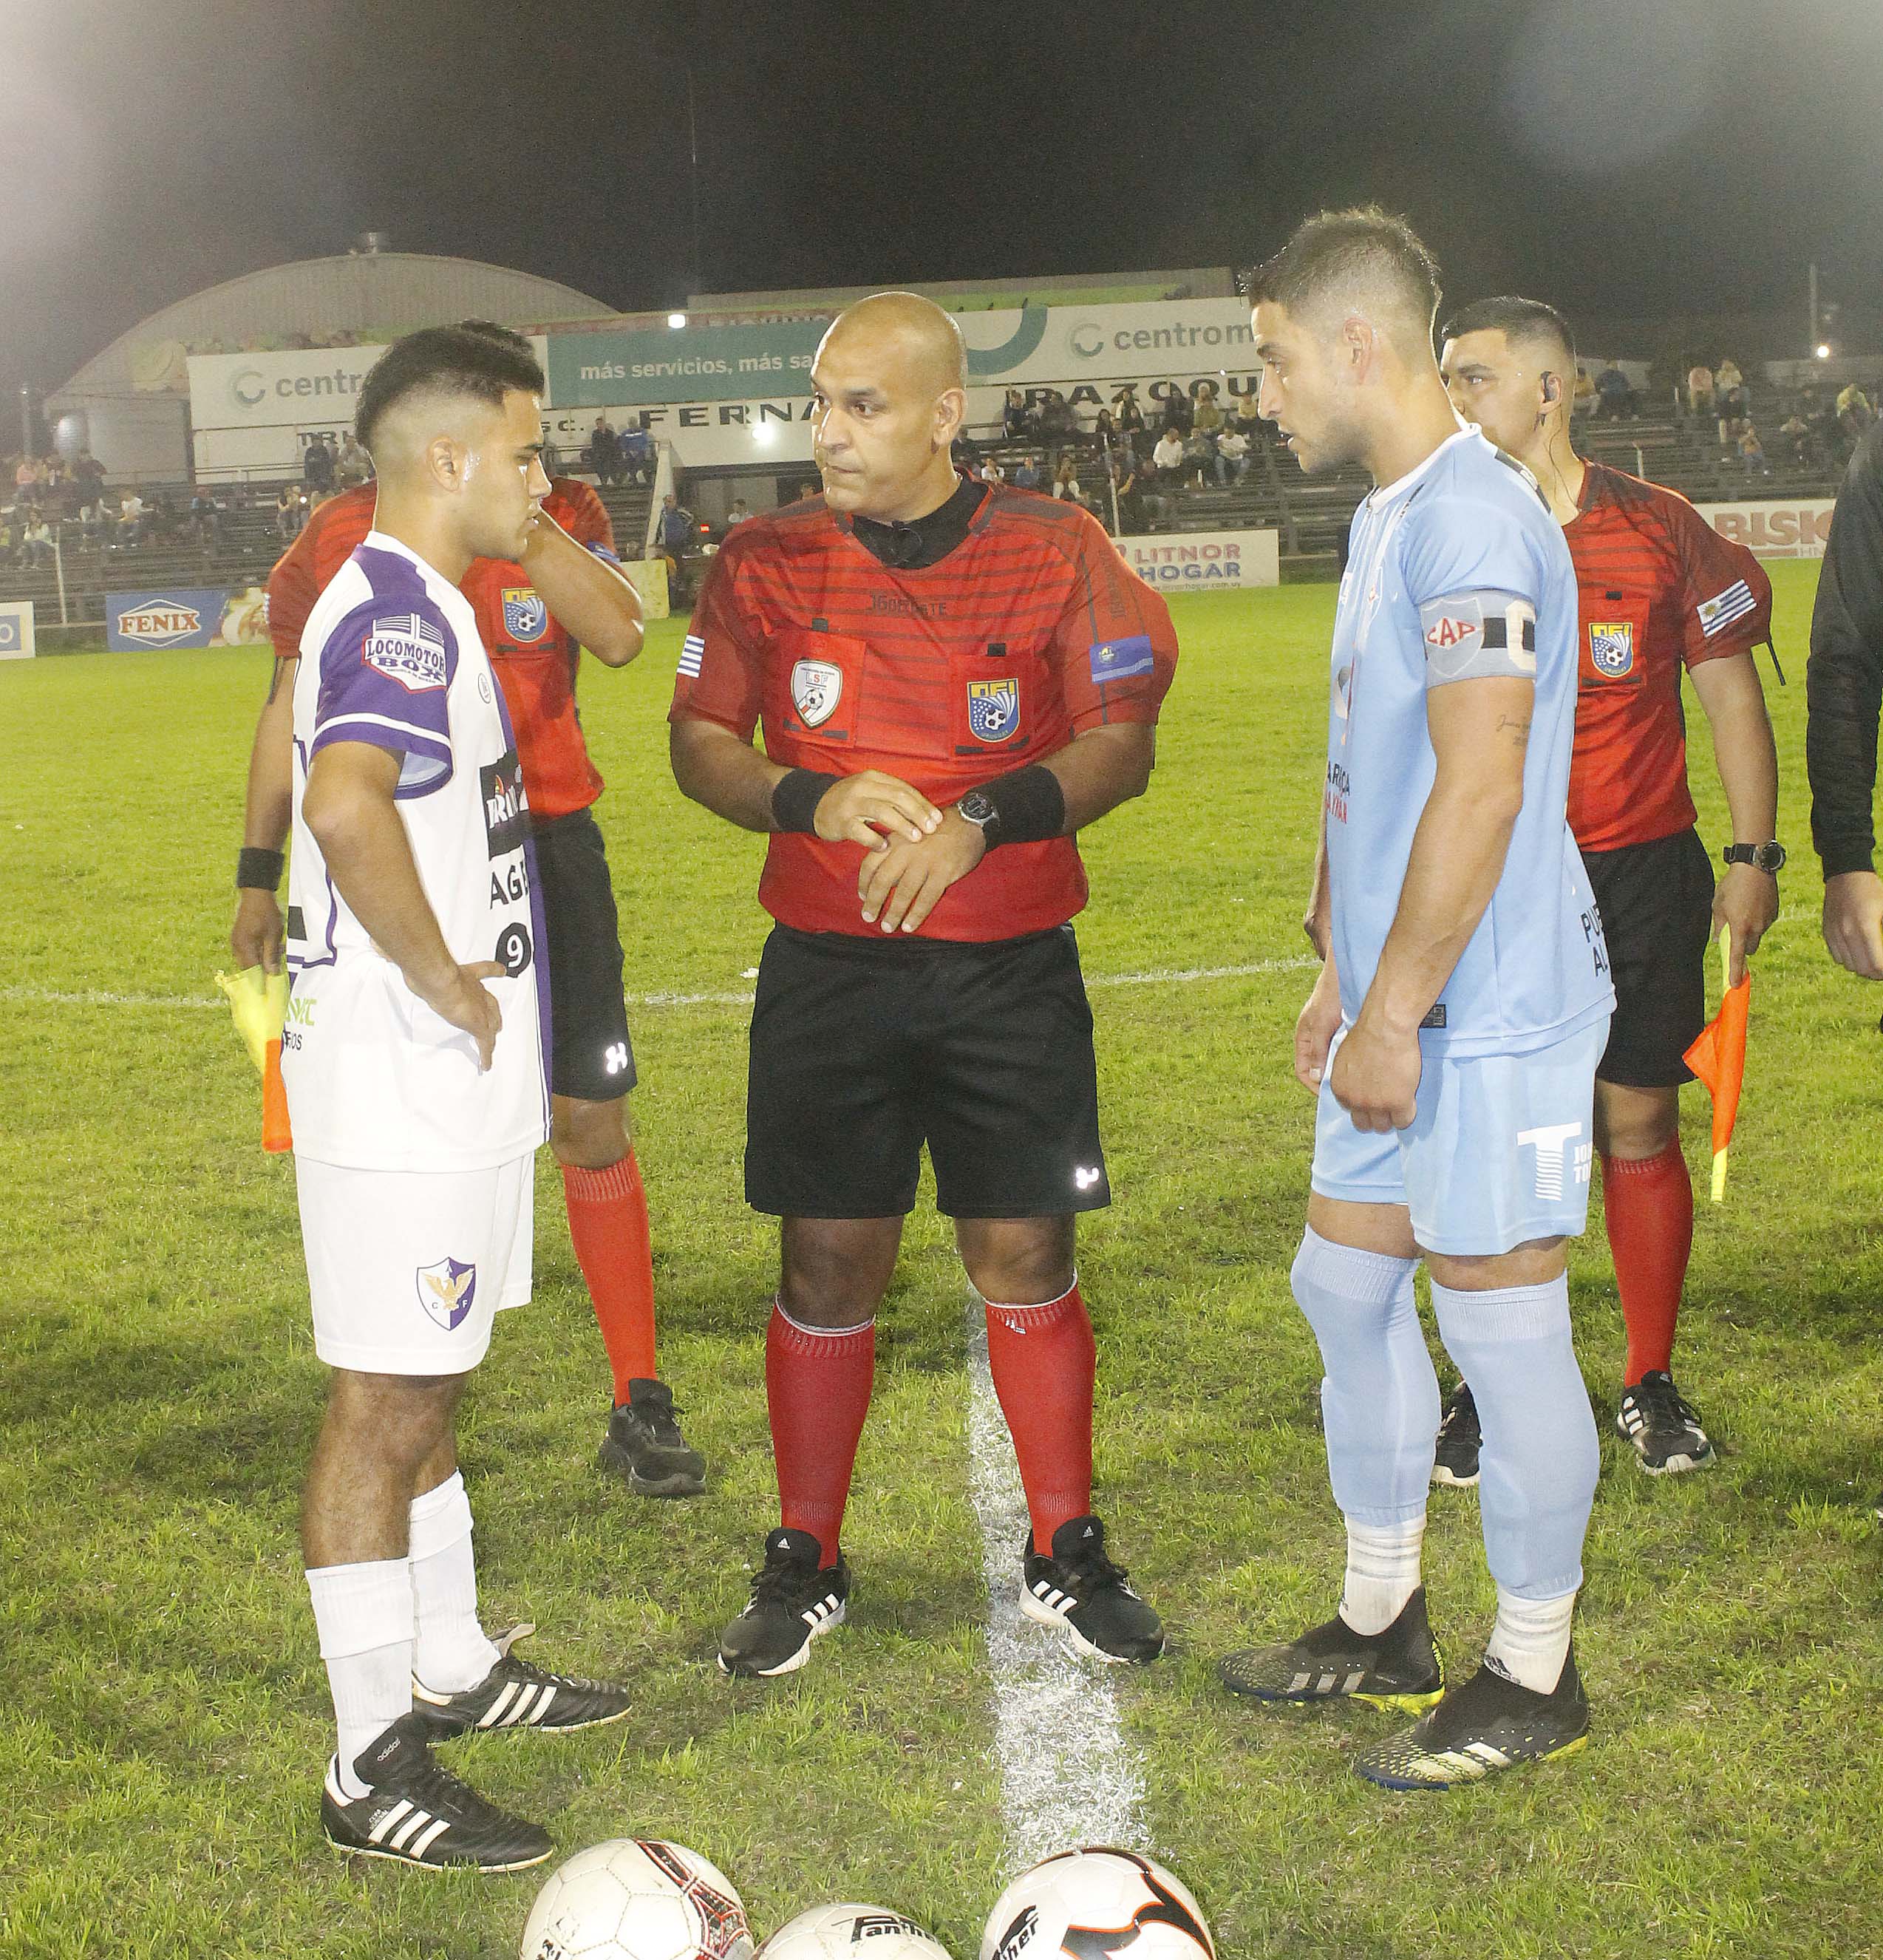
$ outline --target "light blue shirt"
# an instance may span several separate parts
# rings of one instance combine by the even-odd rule
[[[1336,616],[1325,806],[1334,950],[1344,1021],[1357,1019],[1396,913],[1417,829],[1436,775],[1427,718],[1427,689],[1483,674],[1533,675],[1536,696],[1524,772],[1524,797],[1495,893],[1420,1032],[1423,1048],[1455,1057],[1525,1053],[1559,1040],[1611,1013],[1614,998],[1598,914],[1565,815],[1577,685],[1578,595],[1571,558],[1562,532],[1530,474],[1472,428],[1462,428],[1414,470],[1371,494],[1356,514]]]

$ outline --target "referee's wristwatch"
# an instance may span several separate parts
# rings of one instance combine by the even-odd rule
[[[972,790],[959,800],[955,807],[963,819],[981,830],[985,845],[991,849],[999,840],[998,822],[999,810],[993,798],[979,788]]]
[[[1787,854],[1783,846],[1775,840],[1757,845],[1735,844],[1727,846],[1722,852],[1723,861],[1728,865],[1745,863],[1775,877],[1786,864]]]

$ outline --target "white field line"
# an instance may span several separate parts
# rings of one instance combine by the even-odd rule
[[[221,1008],[225,1003],[221,995],[84,989],[62,990],[27,984],[0,985],[0,1004],[169,1010]],[[1164,985],[1183,985],[1305,970],[1318,964],[1311,956],[1302,955],[1218,967],[1161,969],[1088,977],[1086,985],[1093,990]],[[690,992],[663,991],[625,996],[630,1008],[664,1009],[752,1005],[754,997],[751,991]]]
[[[1105,1665],[1075,1656],[1063,1634],[1024,1619],[1018,1605],[1022,1548],[1029,1529],[1026,1500],[990,1371],[983,1301],[971,1287],[967,1300],[971,1497],[981,1531],[984,1570],[991,1602],[987,1635],[994,1705],[994,1740],[1010,1876],[1057,1852],[1088,1843],[1143,1847],[1145,1786],[1140,1764],[1124,1735],[1116,1695]]]

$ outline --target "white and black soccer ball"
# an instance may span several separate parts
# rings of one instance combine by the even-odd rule
[[[854,1902],[818,1906],[799,1914],[765,1941],[759,1950],[762,1960],[950,1960],[946,1949],[918,1924],[897,1911]]]
[[[520,1960],[752,1960],[754,1945],[743,1902],[733,1886],[711,1862],[689,1849],[665,1841],[622,1839],[600,1843],[574,1855],[558,1867],[541,1888],[526,1923]]]
[[[1102,1960],[1112,1954],[1128,1955],[1130,1960],[1217,1960],[1214,1942],[1194,1897],[1169,1871],[1143,1854],[1113,1848],[1088,1847],[1058,1854],[1021,1875],[1001,1895],[988,1919],[980,1947],[980,1960],[1052,1960],[1064,1955],[1074,1960]]]

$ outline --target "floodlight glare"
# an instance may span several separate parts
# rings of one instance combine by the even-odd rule
[[[683,311],[670,312],[667,317],[667,323],[670,329],[683,329],[688,323],[688,316]]]
[[[1821,360],[1827,360],[1831,357],[1831,349],[1828,343],[1819,342],[1815,349],[1816,357]]]
[[[755,444],[763,447],[771,446],[776,441],[778,432],[776,424],[769,421],[761,421],[752,428],[752,434]]]

